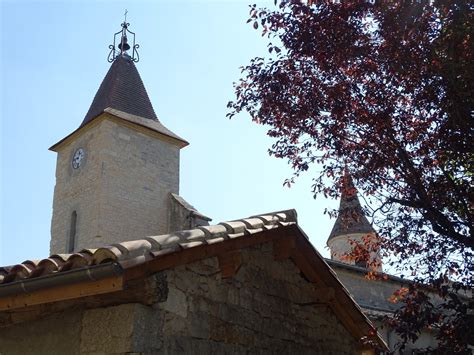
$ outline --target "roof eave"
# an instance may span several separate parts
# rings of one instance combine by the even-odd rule
[[[181,149],[189,145],[189,142],[180,137],[164,127],[160,122],[133,115],[111,108],[106,108],[103,112],[88,121],[82,125],[65,137],[50,147],[49,150],[52,151],[57,152],[62,145],[71,137],[80,131],[91,126],[92,124],[96,122],[98,118],[104,115],[104,113],[108,114],[114,117],[127,122],[133,125],[138,126],[159,134],[167,138]],[[151,121],[156,122],[159,126],[154,127],[151,123],[146,121]],[[159,125],[160,126],[164,129],[160,129]]]

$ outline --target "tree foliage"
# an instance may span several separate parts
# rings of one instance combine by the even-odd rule
[[[415,338],[422,327],[435,326],[440,337],[440,348],[447,347],[463,352],[472,339],[461,333],[473,326],[473,306],[455,303],[460,289],[473,289],[474,212],[473,93],[474,70],[473,61],[473,5],[464,0],[404,1],[343,1],[339,2],[282,0],[274,10],[251,6],[249,22],[268,39],[269,59],[255,57],[248,66],[242,68],[242,77],[235,87],[236,99],[228,104],[230,117],[241,111],[247,111],[255,122],[269,126],[268,134],[276,140],[268,152],[276,157],[288,159],[295,173],[288,183],[313,164],[319,169],[314,178],[313,193],[339,197],[341,180],[345,168],[349,171],[358,189],[370,198],[371,214],[381,236],[385,250],[396,256],[399,268],[410,272],[416,281],[432,285],[445,301],[442,305],[426,306],[430,301],[420,288],[413,287],[405,298],[405,307],[399,311],[393,324],[406,339]],[[413,314],[417,314],[417,322],[413,322]]]

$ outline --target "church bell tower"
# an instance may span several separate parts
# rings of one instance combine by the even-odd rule
[[[129,24],[124,22],[120,31],[115,34],[109,57],[110,68],[102,82],[82,123],[78,128],[49,149],[57,153],[56,180],[54,195],[50,253],[71,253],[86,247],[91,248],[152,235],[169,233],[170,228],[170,196],[179,194],[179,151],[189,143],[167,129],[157,118],[135,64],[138,60],[137,45],[135,41],[135,34],[128,29]],[[129,46],[128,37],[133,38],[133,42]]]

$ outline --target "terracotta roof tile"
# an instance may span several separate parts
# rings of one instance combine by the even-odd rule
[[[197,228],[201,230],[206,234],[206,239],[209,238],[211,239],[221,237],[226,238],[227,236],[227,229],[225,226],[221,225],[213,225],[209,226],[201,226]]]
[[[241,237],[247,235],[245,232],[241,232],[243,233],[238,233],[228,234],[228,238],[231,239],[233,239]]]
[[[61,271],[65,271],[71,269],[75,269],[84,267],[92,265],[94,261],[93,255],[92,255],[88,253],[74,253],[76,254],[69,255],[69,256],[63,265],[61,269]]]
[[[168,248],[154,251],[151,252],[152,254],[155,258],[159,257],[175,252],[182,250],[181,246],[178,244],[173,244],[175,245],[170,245]]]
[[[193,241],[195,242],[191,242],[179,243],[179,244],[182,249],[187,249],[199,246],[206,244],[206,242],[204,241]]]
[[[207,244],[216,244],[222,242],[223,242],[227,239],[226,238],[220,237],[215,237],[217,238],[209,239],[206,240]]]
[[[232,234],[239,233],[244,233],[247,228],[247,226],[244,222],[240,221],[233,221],[229,222],[224,222],[219,224],[223,225],[226,228],[229,233],[234,233]]]
[[[250,219],[245,219],[241,221],[246,224],[248,228],[253,229],[260,229],[262,228],[264,224],[262,220],[258,218],[248,218]]]
[[[112,262],[118,263],[122,268],[127,268],[154,258],[158,258],[174,252],[207,244],[213,244],[241,237],[251,237],[255,233],[296,223],[296,212],[291,210],[258,216],[254,216],[246,219],[223,222],[217,225],[202,226],[189,230],[179,231],[164,235],[146,237],[142,239],[122,242],[96,249],[84,249],[74,254],[56,254],[44,259],[36,261],[28,260],[20,264],[8,267],[0,267],[0,289],[12,282],[16,281],[36,278]]]

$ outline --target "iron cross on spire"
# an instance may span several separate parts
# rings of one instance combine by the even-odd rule
[[[124,15],[124,21],[121,25],[122,29],[114,34],[114,41],[112,45],[109,45],[110,52],[107,60],[111,63],[117,58],[121,56],[126,57],[130,59],[134,62],[138,62],[139,58],[138,51],[139,45],[135,43],[135,33],[129,30],[128,28],[130,24],[126,22],[127,18],[128,10],[125,10]],[[131,46],[128,41],[127,34],[130,34],[132,38],[132,42]],[[129,50],[131,50],[131,54],[126,53]]]

